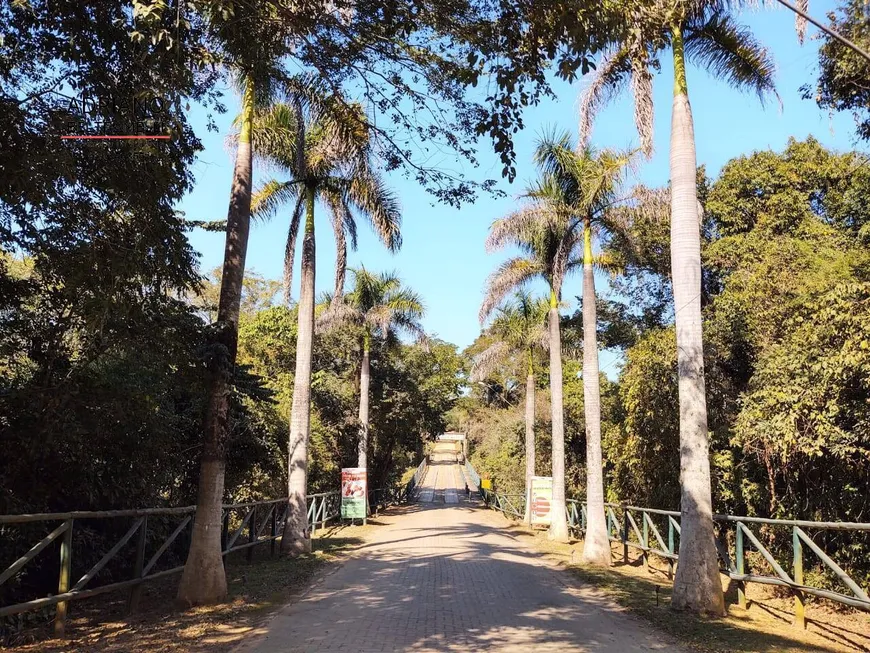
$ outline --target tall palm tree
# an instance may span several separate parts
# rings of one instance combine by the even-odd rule
[[[561,211],[578,219],[577,225],[582,231],[583,253],[583,290],[582,294],[584,411],[587,446],[587,518],[583,552],[584,561],[593,565],[610,566],[611,554],[605,515],[601,431],[600,384],[597,339],[597,323],[594,266],[602,261],[593,255],[593,230],[607,230],[609,212],[620,200],[618,193],[623,176],[630,159],[630,154],[608,151],[596,152],[593,148],[575,149],[568,133],[546,138],[539,143],[535,155],[538,165],[556,180],[561,192]]]
[[[526,372],[525,417],[525,479],[526,497],[525,522],[531,522],[530,498],[531,477],[535,475],[535,438],[534,431],[535,409],[535,361],[548,345],[548,335],[546,325],[549,312],[549,300],[545,297],[535,297],[526,290],[518,290],[512,298],[498,307],[494,318],[487,329],[487,334],[495,339],[493,343],[474,358],[471,374],[471,381],[482,381],[496,368],[519,358]]]
[[[580,131],[582,143],[588,137],[593,115],[629,81],[634,97],[636,123],[646,155],[652,152],[652,67],[658,67],[660,53],[670,51],[674,72],[670,157],[671,213],[671,260],[677,339],[680,413],[681,515],[680,561],[674,584],[672,607],[701,613],[724,614],[724,604],[713,531],[711,489],[703,359],[699,212],[696,185],[696,157],[693,122],[688,93],[686,66],[687,60],[737,88],[754,90],[762,101],[774,91],[772,58],[746,28],[736,23],[728,13],[729,4],[722,0],[707,1],[669,0],[660,3],[632,4],[625,21],[631,25],[622,41],[613,44],[597,69],[581,101]]]
[[[553,492],[549,538],[566,543],[568,536],[565,493],[565,464],[562,360],[559,306],[563,283],[567,274],[581,264],[577,256],[580,241],[577,218],[571,217],[565,212],[561,187],[553,176],[546,174],[525,193],[526,206],[492,223],[486,249],[491,251],[514,245],[521,250],[522,255],[509,258],[489,277],[479,316],[483,323],[508,293],[522,287],[535,278],[544,279],[549,288],[548,329],[551,406]]]
[[[228,596],[221,544],[222,508],[225,478],[225,445],[232,426],[230,419],[230,388],[234,378],[239,318],[251,214],[254,125],[253,120],[256,107],[265,105],[274,97],[278,80],[286,77],[280,63],[290,48],[288,33],[273,21],[263,21],[263,8],[258,2],[239,6],[230,15],[215,2],[203,13],[219,60],[238,84],[242,97],[235,160],[227,218],[225,247],[218,310],[214,326],[209,368],[209,393],[205,414],[196,510],[190,546],[177,595],[179,602],[190,605],[222,601]]]
[[[425,311],[422,299],[409,288],[402,286],[401,279],[393,272],[372,273],[362,268],[350,270],[353,277],[351,290],[338,301],[327,295],[325,309],[318,320],[318,326],[328,329],[343,323],[357,325],[361,331],[360,388],[358,458],[357,467],[367,468],[370,385],[370,355],[373,339],[378,338],[388,344],[397,343],[397,332],[403,332],[414,337],[419,341],[425,340],[425,333],[420,322]]]
[[[237,346],[239,317],[251,208],[252,146],[252,125],[254,109],[254,80],[248,77],[243,80],[242,109],[227,221],[225,251],[216,324],[217,328],[216,344],[220,347],[219,355],[213,358],[210,373],[210,390],[205,419],[196,508],[191,542],[177,596],[180,603],[191,605],[221,601],[227,597],[227,585],[221,550],[222,510],[225,474],[225,444],[229,430],[229,393]]]
[[[269,180],[254,196],[254,214],[272,216],[285,204],[292,206],[285,256],[285,295],[289,297],[296,241],[304,212],[305,218],[303,235],[296,363],[290,423],[288,478],[288,508],[282,540],[282,551],[294,556],[311,550],[306,507],[307,463],[310,422],[312,343],[314,328],[315,244],[315,208],[318,202],[328,210],[337,247],[335,279],[336,296],[340,296],[346,269],[347,241],[356,248],[357,218],[366,218],[387,249],[395,252],[401,246],[399,205],[396,198],[372,166],[372,143],[358,106],[351,107],[305,88],[291,94],[289,103],[278,103],[257,117],[256,127],[269,136],[257,150],[259,155],[289,175],[288,181]]]

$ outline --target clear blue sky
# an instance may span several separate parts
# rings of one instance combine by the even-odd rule
[[[559,101],[546,102],[526,112],[526,128],[516,139],[518,179],[515,184],[500,183],[508,198],[480,197],[475,204],[456,209],[438,204],[414,182],[396,174],[389,177],[402,202],[404,247],[397,255],[388,254],[365,227],[360,228],[359,250],[348,257],[351,266],[363,264],[371,270],[396,269],[407,283],[423,296],[428,310],[424,323],[429,332],[464,348],[480,333],[477,315],[485,278],[507,254],[487,254],[483,245],[490,222],[512,209],[525,182],[535,177],[530,157],[541,129],[552,126],[576,130],[577,98],[581,85],[556,84]],[[689,69],[689,86],[695,120],[698,160],[713,177],[730,158],[759,149],[782,149],[791,135],[801,140],[811,134],[826,145],[840,150],[851,148],[855,140],[850,116],[830,116],[802,97],[798,88],[807,83],[814,86],[817,76],[817,31],[811,26],[807,43],[800,48],[795,37],[793,15],[782,9],[747,13],[741,18],[774,53],[778,66],[777,87],[783,103],[782,111],[774,101],[762,109],[756,97],[739,93],[695,69]],[[223,141],[238,105],[235,97],[227,96],[229,112],[218,118],[219,134],[206,133],[204,116],[193,116],[205,147],[195,167],[196,187],[179,207],[192,219],[219,219],[225,217],[233,163]],[[668,142],[673,72],[665,60],[661,72],[655,79],[655,156],[638,171],[638,181],[654,186],[668,182]],[[253,226],[247,260],[248,269],[273,278],[280,278],[287,221],[284,217]],[[637,143],[629,96],[608,107],[596,121],[593,142],[600,147],[625,147]],[[329,224],[321,211],[317,256],[317,290],[331,290],[334,249]],[[222,263],[223,235],[197,231],[191,235],[192,244],[200,253],[203,272]],[[497,178],[501,168],[488,140],[479,143],[479,169],[466,166],[465,173],[474,179]],[[576,309],[575,296],[581,294],[579,277],[567,281],[564,294]],[[812,3],[813,15],[821,17],[834,8],[832,1]],[[601,362],[611,377],[618,367],[612,354],[605,352]],[[605,278],[599,279],[599,292],[607,292]],[[298,297],[298,270],[292,295]]]

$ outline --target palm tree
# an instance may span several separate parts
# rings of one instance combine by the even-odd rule
[[[347,241],[356,248],[357,218],[365,218],[388,249],[395,252],[401,246],[399,205],[395,197],[372,166],[372,143],[359,107],[346,105],[303,87],[290,95],[290,102],[277,104],[257,117],[256,127],[269,136],[257,150],[270,164],[289,173],[289,181],[270,180],[254,196],[254,214],[272,217],[281,206],[289,203],[292,208],[286,248],[284,269],[285,295],[289,297],[296,241],[304,213],[305,217],[302,251],[296,363],[290,424],[288,476],[288,507],[281,547],[286,554],[295,555],[310,551],[311,542],[307,522],[306,496],[308,444],[310,431],[312,341],[314,330],[315,242],[315,207],[318,202],[328,210],[337,247],[335,278],[336,296],[340,296],[346,269]]]
[[[590,147],[576,151],[568,134],[543,139],[538,146],[535,156],[537,163],[555,180],[561,191],[561,211],[578,218],[583,237],[583,284],[582,303],[583,325],[583,366],[584,410],[587,447],[587,519],[583,553],[583,560],[592,565],[609,566],[612,561],[605,514],[601,434],[600,381],[597,340],[597,323],[594,266],[603,262],[594,256],[592,246],[593,230],[606,229],[609,212],[620,199],[617,195],[622,177],[631,156],[627,154],[608,151],[597,152]]]
[[[362,268],[350,270],[353,276],[352,289],[337,302],[332,296],[326,296],[324,310],[317,322],[319,327],[332,328],[340,324],[353,324],[361,329],[360,390],[358,457],[357,467],[367,468],[370,379],[370,352],[373,339],[378,338],[389,345],[397,342],[397,332],[403,332],[416,337],[418,341],[425,340],[425,333],[420,323],[425,311],[421,298],[409,288],[402,286],[400,278],[394,273],[385,272],[374,274]]]
[[[768,93],[774,93],[772,58],[745,27],[738,25],[727,12],[729,5],[721,1],[702,3],[674,0],[646,5],[633,5],[626,22],[632,24],[623,40],[612,44],[596,71],[582,99],[580,122],[581,143],[588,137],[594,113],[629,80],[635,103],[635,119],[645,153],[652,154],[652,67],[658,68],[659,53],[670,49],[675,74],[672,114],[670,160],[671,208],[671,260],[677,339],[680,412],[681,514],[680,562],[674,584],[672,607],[701,613],[724,614],[724,602],[714,541],[702,339],[700,235],[696,177],[696,157],[692,114],[689,102],[686,69],[687,60],[737,88],[754,90],[763,102]]]
[[[217,328],[216,344],[221,347],[210,368],[210,391],[206,410],[196,509],[190,546],[177,596],[180,603],[191,605],[222,601],[227,597],[227,585],[221,550],[222,510],[225,474],[225,444],[229,430],[229,393],[237,346],[239,318],[251,208],[252,146],[251,141],[254,106],[254,80],[247,77],[243,82],[242,109],[227,221],[225,251],[216,324]]]
[[[196,510],[190,545],[177,596],[179,603],[191,605],[221,601],[227,597],[227,586],[222,553],[221,538],[225,475],[225,445],[232,426],[230,419],[230,389],[234,378],[238,331],[251,212],[252,194],[253,141],[256,134],[253,123],[256,107],[266,105],[275,94],[277,81],[286,77],[280,63],[290,48],[288,33],[273,21],[263,21],[263,7],[256,3],[237,7],[229,16],[223,7],[211,5],[205,13],[213,45],[217,47],[218,59],[226,67],[240,88],[242,97],[234,168],[226,226],[226,238],[218,308],[209,355],[209,392],[205,414]]]
[[[534,431],[535,409],[535,361],[548,344],[546,323],[549,312],[549,301],[546,297],[536,298],[524,290],[518,290],[512,299],[497,307],[495,316],[487,330],[487,334],[495,340],[490,346],[474,358],[471,374],[471,381],[481,381],[492,373],[495,368],[511,362],[515,359],[521,359],[526,370],[525,418],[525,480],[526,496],[525,521],[531,523],[530,498],[531,477],[535,475],[535,438]]]
[[[536,277],[545,280],[549,288],[548,331],[550,372],[553,488],[549,538],[565,543],[568,539],[565,491],[565,464],[562,361],[559,307],[562,288],[566,275],[582,263],[577,257],[580,240],[577,218],[564,211],[562,189],[552,175],[544,174],[540,181],[525,192],[526,206],[492,223],[486,249],[491,251],[514,245],[524,254],[509,258],[489,277],[479,316],[483,323],[509,292],[521,288]]]

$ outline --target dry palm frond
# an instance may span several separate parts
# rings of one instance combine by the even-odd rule
[[[634,102],[634,118],[637,130],[641,140],[641,148],[648,159],[653,155],[653,138],[654,112],[652,78],[649,67],[649,63],[645,52],[641,52],[633,56],[631,62],[631,89]]]
[[[540,262],[525,257],[514,257],[502,263],[496,271],[488,278],[484,298],[478,315],[482,324],[492,312],[501,302],[505,296],[513,290],[520,287],[535,277],[543,275],[545,271]]]
[[[498,340],[474,357],[470,375],[471,382],[482,382],[499,367],[504,365],[511,352],[510,348],[507,342]]]
[[[590,78],[590,83],[581,95],[579,111],[578,140],[577,148],[585,148],[591,135],[593,121],[596,115],[623,89],[631,68],[628,48],[620,48],[605,55]]]
[[[337,328],[341,326],[354,324],[359,325],[361,321],[358,311],[346,301],[346,297],[340,295],[336,296],[325,292],[318,304],[320,310],[316,321],[316,325],[319,332],[326,332]]]
[[[795,18],[795,28],[800,46],[803,45],[805,38],[807,27],[807,20],[800,14],[796,13]],[[800,11],[807,13],[809,9],[809,0],[796,0],[795,4]]]
[[[527,238],[530,233],[540,227],[541,223],[549,220],[546,207],[538,203],[529,203],[528,205],[514,211],[492,223],[485,244],[486,252],[493,252],[515,244]]]

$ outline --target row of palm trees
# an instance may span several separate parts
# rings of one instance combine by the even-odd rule
[[[356,245],[355,211],[368,218],[387,249],[400,247],[398,205],[371,167],[371,144],[358,107],[318,93],[317,84],[299,82],[284,105],[261,114],[257,103],[271,94],[273,78],[293,86],[266,65],[287,49],[284,34],[268,32],[268,38],[246,38],[245,34],[220,35],[229,45],[230,63],[240,70],[243,93],[227,227],[221,292],[216,329],[193,540],[178,596],[184,603],[200,603],[224,599],[227,590],[220,549],[221,507],[231,379],[236,347],[240,299],[252,205],[252,156],[261,156],[289,173],[289,181],[266,184],[252,206],[265,216],[290,202],[292,206],[285,259],[285,286],[288,290],[298,233],[304,216],[298,346],[290,441],[290,509],[283,546],[292,552],[308,550],[309,542],[305,524],[305,465],[309,427],[311,347],[314,329],[315,206],[319,200],[330,216],[337,248],[336,298],[342,293],[347,244]],[[670,54],[675,74],[671,138],[671,252],[677,338],[681,424],[682,536],[673,605],[698,612],[721,613],[723,608],[712,530],[700,301],[700,248],[694,137],[685,64],[689,60],[736,87],[754,89],[762,99],[773,92],[773,64],[767,52],[728,14],[735,4],[717,0],[658,0],[625,4],[624,30],[609,45],[581,102],[579,158],[598,159],[585,145],[595,113],[622,88],[630,87],[635,97],[635,116],[645,154],[652,152],[652,70],[658,70],[662,54]],[[561,366],[558,310],[564,279],[574,268],[584,270],[584,388],[587,410],[590,533],[599,533],[604,511],[599,509],[600,455],[597,381],[593,323],[592,237],[596,222],[583,177],[575,180],[580,192],[559,185],[561,162],[542,149],[537,156],[545,178],[526,195],[530,206],[495,223],[489,240],[493,249],[517,244],[524,256],[509,260],[493,275],[481,314],[485,319],[512,290],[533,277],[543,277],[551,290],[547,301],[553,440],[554,513],[561,516],[564,506],[564,439],[561,404]],[[553,536],[566,537],[567,525],[559,518],[553,524]]]
[[[733,5],[723,2],[687,2],[678,0],[626,5],[628,31],[608,48],[580,101],[580,136],[575,146],[568,135],[542,138],[534,157],[542,176],[524,195],[525,206],[492,224],[487,246],[490,250],[513,246],[522,253],[504,262],[489,278],[480,314],[482,324],[495,310],[499,311],[489,330],[503,343],[500,347],[528,348],[525,338],[533,339],[539,326],[522,307],[536,304],[527,294],[517,295],[512,304],[496,308],[512,290],[524,287],[531,279],[542,278],[549,287],[548,346],[550,363],[553,498],[550,537],[566,540],[561,348],[558,309],[565,277],[577,268],[583,270],[583,372],[587,449],[587,527],[583,557],[589,563],[607,565],[611,562],[604,507],[600,417],[599,373],[596,334],[593,235],[614,226],[611,209],[621,205],[622,215],[641,208],[618,197],[619,187],[630,158],[627,153],[597,152],[586,146],[595,114],[624,87],[630,87],[634,97],[635,119],[644,155],[652,155],[652,69],[658,70],[661,55],[671,54],[674,76],[670,156],[671,275],[677,338],[680,415],[681,509],[680,562],[674,585],[672,606],[701,613],[724,614],[724,602],[714,541],[702,340],[700,226],[693,120],[689,100],[686,67],[688,61],[737,88],[754,91],[762,100],[775,93],[773,78],[774,64],[768,52],[729,13]],[[526,437],[527,483],[534,472],[533,385],[527,382]],[[518,337],[503,325],[512,315],[524,336]],[[488,352],[478,360],[478,374],[485,370]]]
[[[241,289],[251,215],[269,219],[287,209],[288,229],[284,258],[284,297],[289,302],[299,230],[303,230],[295,373],[288,444],[288,503],[281,547],[284,554],[295,555],[311,551],[306,501],[313,345],[315,334],[315,276],[316,258],[315,213],[317,207],[326,208],[336,248],[335,290],[321,302],[320,323],[324,328],[345,324],[359,328],[361,380],[359,465],[365,467],[368,442],[368,392],[370,347],[374,338],[394,343],[397,329],[422,338],[420,322],[424,309],[421,299],[403,287],[394,273],[373,274],[362,268],[353,271],[352,290],[344,293],[348,248],[357,249],[357,220],[365,219],[389,252],[401,248],[399,202],[373,166],[373,146],[361,106],[326,93],[308,79],[285,81],[285,101],[257,104],[252,76],[244,81],[242,109],[236,121],[236,162],[228,217],[227,236],[217,323],[223,352],[213,370],[193,539],[177,597],[187,605],[223,600],[227,591],[220,544],[221,514],[224,480],[224,445],[228,428],[228,403],[237,338]],[[253,191],[251,175],[254,158],[282,174]]]
[[[542,176],[524,195],[524,206],[493,223],[487,245],[490,250],[513,246],[521,253],[505,261],[489,278],[479,316],[483,323],[495,311],[496,315],[488,330],[497,340],[474,361],[473,378],[485,377],[495,359],[522,352],[529,360],[526,385],[526,490],[528,494],[534,469],[534,349],[539,348],[549,351],[551,403],[553,492],[550,537],[563,542],[568,540],[565,497],[564,438],[562,384],[562,344],[559,309],[564,281],[574,270],[583,270],[583,291],[584,395],[587,438],[587,533],[584,545],[584,560],[596,564],[609,564],[610,554],[604,511],[597,342],[594,273],[594,265],[603,261],[593,253],[593,231],[605,228],[608,211],[617,204],[620,184],[631,159],[631,153],[577,149],[567,133],[543,138],[536,148],[535,161]],[[523,288],[533,279],[543,279],[549,288],[548,298],[534,299]],[[504,304],[505,296],[518,289],[512,300]],[[530,518],[528,501],[526,517]]]

